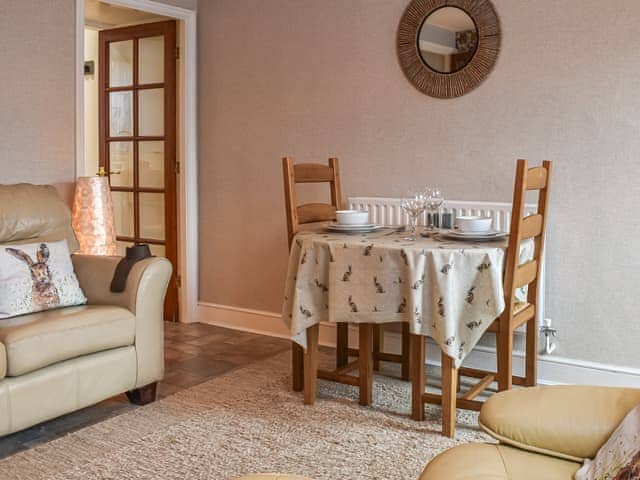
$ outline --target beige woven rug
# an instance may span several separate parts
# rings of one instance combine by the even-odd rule
[[[429,459],[439,452],[460,442],[486,440],[485,436],[476,428],[459,424],[475,425],[476,415],[459,413],[457,441],[439,436],[439,409],[428,407],[426,422],[414,422],[408,418],[410,388],[409,383],[376,375],[373,407],[366,408],[358,406],[355,388],[320,381],[319,401],[313,407],[303,406],[301,395],[289,389],[289,355],[285,353],[234,371],[156,402],[75,432],[51,442],[17,454],[0,462],[0,479],[79,479],[227,479],[244,474],[262,472],[297,473],[317,479],[416,479]]]

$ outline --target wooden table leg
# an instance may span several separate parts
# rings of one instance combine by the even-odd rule
[[[304,355],[304,404],[309,405],[315,404],[317,385],[318,357],[319,329],[319,324],[315,324],[307,329],[307,349]]]
[[[442,355],[442,401],[441,405],[442,411],[442,427],[444,435],[451,438],[455,438],[456,416],[457,384],[458,378],[457,369],[455,368],[453,359],[443,352]]]
[[[366,406],[370,405],[372,401],[373,381],[373,324],[363,323],[359,325],[359,388],[360,404]]]
[[[402,358],[401,371],[401,378],[406,381],[410,380],[410,366],[411,362],[410,345],[410,328],[409,323],[403,322],[402,325],[402,339],[401,354]]]
[[[412,392],[412,419],[419,421],[424,420],[424,408],[423,395],[425,391],[424,366],[425,362],[425,344],[423,336],[410,334],[410,342],[411,370]]]
[[[337,323],[336,354],[336,364],[337,368],[345,367],[349,362],[348,347],[348,334],[349,324],[344,322]]]
[[[301,346],[294,342],[292,342],[292,375],[293,391],[299,392],[303,390],[304,386],[304,350]]]
[[[378,359],[378,355],[383,349],[383,334],[381,325],[375,323],[372,328],[373,328],[373,371],[380,371],[380,360]]]

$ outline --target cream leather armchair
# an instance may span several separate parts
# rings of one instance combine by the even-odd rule
[[[155,399],[156,382],[162,379],[164,370],[163,345],[163,311],[164,299],[172,268],[170,262],[162,258],[147,259],[135,264],[128,277],[125,292],[112,294],[109,286],[119,258],[72,255],[74,269],[88,301],[86,305],[56,309],[8,319],[0,320],[0,437],[41,422],[99,402],[112,396],[126,392],[132,403],[145,404]],[[0,187],[0,244],[30,243],[66,239],[71,251],[77,250],[77,242],[72,229],[69,209],[60,199],[52,187],[21,184]]]
[[[479,419],[481,428],[498,440],[499,444],[467,444],[452,448],[434,458],[427,466],[419,479],[428,480],[571,480],[584,459],[593,457],[629,411],[640,402],[640,389],[634,389],[576,386],[552,386],[506,391],[492,396],[483,406]]]

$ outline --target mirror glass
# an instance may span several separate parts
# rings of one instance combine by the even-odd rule
[[[470,62],[474,55],[478,44],[478,35],[475,23],[469,14],[462,9],[457,7],[445,6],[434,11],[426,18],[420,29],[418,37],[418,45],[422,61],[430,68],[439,73],[453,73],[462,69]]]

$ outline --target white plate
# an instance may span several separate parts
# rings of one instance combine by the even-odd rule
[[[492,231],[483,233],[473,232],[462,232],[453,230],[449,231],[443,231],[445,230],[439,232],[439,235],[445,238],[453,239],[458,240],[496,240],[504,238],[508,236],[508,233],[504,232],[496,231]]]
[[[372,223],[364,224],[357,224],[357,225],[334,223],[329,223],[328,227],[336,229],[350,229],[367,228],[371,228],[377,226],[377,225]]]
[[[498,231],[492,229],[488,231],[480,232],[463,231],[458,229],[452,230],[442,230],[441,233],[450,233],[454,235],[463,236],[494,236],[504,234],[505,232]]]
[[[384,227],[373,224],[361,225],[349,225],[331,224],[326,227],[330,231],[344,233],[366,233],[378,230]]]

